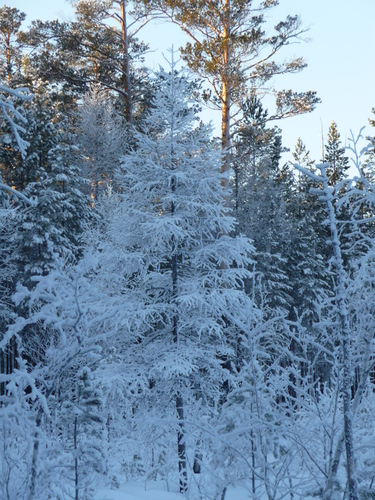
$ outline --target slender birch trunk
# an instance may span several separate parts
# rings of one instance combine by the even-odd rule
[[[332,188],[328,184],[328,178],[326,172],[326,165],[317,165],[320,170],[321,174],[317,175],[297,165],[296,168],[308,177],[317,182],[322,184],[322,190],[315,190],[320,196],[326,205],[331,236],[331,241],[333,252],[333,258],[335,270],[336,291],[335,289],[336,304],[340,329],[339,332],[342,355],[343,375],[341,392],[343,401],[343,409],[344,427],[343,432],[338,442],[332,461],[325,489],[324,496],[325,500],[329,500],[332,496],[335,481],[341,455],[345,444],[348,492],[349,494],[349,500],[358,500],[357,485],[355,473],[355,468],[353,438],[352,422],[355,403],[351,404],[351,388],[352,384],[351,367],[350,327],[348,319],[348,310],[346,304],[346,290],[345,283],[346,273],[344,269],[340,243],[338,235],[337,222],[332,192]],[[360,391],[358,387],[355,401]]]
[[[348,318],[348,312],[345,300],[345,274],[338,235],[336,219],[332,196],[332,190],[328,185],[328,180],[324,165],[321,168],[323,183],[323,190],[328,213],[333,251],[336,270],[336,301],[339,315],[343,366],[343,385],[342,389],[343,403],[344,429],[344,436],[346,452],[348,490],[349,492],[349,500],[358,500],[357,487],[355,475],[355,470],[353,440],[351,400],[351,387],[352,383],[351,370],[350,333],[350,328]]]

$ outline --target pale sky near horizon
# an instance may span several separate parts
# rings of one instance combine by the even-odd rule
[[[350,136],[350,129],[356,134],[365,125],[364,135],[375,136],[375,130],[368,123],[368,118],[372,118],[371,108],[375,106],[375,66],[372,55],[375,44],[375,31],[373,27],[375,16],[375,0],[359,0],[355,3],[351,0],[280,0],[280,5],[272,10],[272,25],[283,19],[289,14],[300,14],[304,26],[310,28],[306,35],[311,41],[292,45],[288,49],[288,53],[280,53],[280,57],[304,56],[309,66],[297,75],[279,76],[275,81],[275,86],[280,89],[289,88],[296,91],[315,90],[322,101],[313,113],[276,122],[283,130],[283,145],[293,150],[299,135],[310,151],[312,159],[321,160],[322,142],[321,129],[325,138],[332,120],[336,121],[344,146]],[[184,39],[177,27],[158,23],[157,25],[147,26],[140,32],[139,38],[149,43],[153,52],[146,61],[149,66],[156,67],[164,62],[162,55],[173,43],[176,48],[184,43]],[[73,11],[67,0],[7,0],[1,4],[17,8],[27,14],[26,25],[35,19],[59,19],[72,17]],[[206,112],[203,119],[207,121],[211,119],[217,124],[221,118],[212,112]],[[283,156],[285,160],[292,158],[290,153]]]

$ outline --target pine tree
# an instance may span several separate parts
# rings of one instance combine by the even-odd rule
[[[148,82],[148,72],[144,67],[140,67],[143,61],[142,56],[147,48],[145,44],[136,38],[138,17],[132,19],[129,25],[127,2],[118,0],[105,1],[101,0],[79,0],[72,2],[76,10],[76,17],[71,23],[55,21],[34,21],[28,31],[22,34],[22,42],[34,49],[28,59],[28,65],[39,78],[60,84],[63,91],[59,98],[64,97],[66,103],[82,96],[88,91],[91,84],[99,84],[114,95],[117,108],[129,124],[136,121],[143,115],[145,102],[149,103],[150,90]],[[140,23],[142,27],[148,20],[143,17]]]
[[[330,164],[330,166],[327,170],[327,173],[329,181],[329,185],[333,186],[339,183],[347,176],[347,172],[349,168],[349,160],[345,154],[345,148],[339,146],[341,145],[340,135],[338,131],[336,123],[333,121],[330,126],[327,138],[327,143],[325,146],[325,152],[323,161]]]
[[[15,8],[13,8],[6,6],[0,8],[0,79],[6,82],[8,86],[14,86],[20,83],[19,78],[20,73],[19,69],[22,60],[21,51],[22,45],[18,38],[22,22],[25,20],[26,16],[24,13]],[[16,66],[17,71],[14,70]]]
[[[226,151],[223,172],[230,170],[231,120],[235,113],[237,122],[240,116],[237,111],[241,108],[241,102],[251,95],[256,94],[259,87],[264,88],[276,74],[300,72],[306,65],[302,57],[298,57],[282,63],[275,60],[275,55],[294,39],[305,33],[298,16],[290,16],[276,25],[274,33],[268,37],[263,29],[267,12],[277,5],[277,1],[256,2],[245,0],[230,0],[210,1],[194,0],[187,2],[183,0],[139,0],[137,3],[156,13],[161,14],[181,28],[192,40],[181,51],[183,58],[191,69],[210,83],[212,88],[211,92],[206,93],[206,98],[222,111],[221,129],[222,133],[222,146]],[[279,118],[312,111],[318,100],[315,92],[296,93],[288,90],[277,92],[275,118]]]

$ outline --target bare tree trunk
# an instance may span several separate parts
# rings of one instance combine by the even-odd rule
[[[37,468],[39,456],[39,450],[40,442],[39,433],[38,428],[39,430],[42,420],[43,410],[41,406],[38,411],[36,419],[35,424],[37,428],[36,432],[34,434],[34,439],[32,461],[31,465],[30,478],[30,486],[28,500],[34,500],[35,496],[36,486],[37,472]]]
[[[6,66],[7,82],[10,87],[10,83],[12,71],[11,54],[10,37],[10,33],[7,33],[6,40],[5,39],[6,51]]]
[[[185,435],[184,412],[184,405],[183,398],[178,388],[175,397],[176,408],[178,423],[177,442],[179,477],[179,487],[180,493],[185,493],[187,490],[187,469],[186,448]],[[171,263],[172,285],[172,299],[174,303],[178,295],[178,250],[174,235],[172,235],[172,254],[170,262]],[[173,316],[173,342],[177,347],[179,342],[178,329],[178,320],[179,322],[178,312],[176,311]],[[171,188],[172,192],[175,192],[177,185],[177,181],[174,175],[171,180]],[[173,218],[175,211],[174,203],[172,200],[171,205],[171,215]],[[173,142],[172,144],[171,152],[172,164],[174,161],[174,155]],[[172,128],[171,133],[173,139],[174,129],[174,123],[172,123]],[[174,67],[172,59],[172,72]]]
[[[133,124],[133,106],[131,92],[130,72],[129,57],[129,48],[127,28],[126,13],[126,0],[121,0],[121,16],[122,38],[122,50],[123,60],[122,64],[123,78],[125,97],[125,114],[126,120],[129,124]]]
[[[183,398],[179,392],[176,396],[176,407],[178,419],[178,432],[177,436],[178,452],[179,479],[179,489],[180,493],[185,493],[187,490],[187,471],[186,448],[185,438],[184,419],[184,407]]]
[[[222,148],[225,152],[224,161],[222,167],[222,173],[226,173],[230,171],[230,156],[231,152],[230,149],[231,145],[230,126],[230,110],[231,104],[230,85],[229,81],[230,75],[229,67],[230,63],[230,50],[228,41],[230,36],[230,24],[229,20],[230,4],[230,0],[225,0],[224,10],[225,12],[225,21],[223,29],[223,38],[225,45],[223,52],[223,62],[225,74],[222,75],[222,88],[221,92],[222,106]],[[225,188],[229,188],[229,178],[222,180],[222,184]],[[229,205],[229,198],[226,199],[226,204]]]
[[[222,96],[222,148],[225,152],[224,161],[222,167],[222,173],[229,172],[230,168],[230,148],[231,144],[230,137],[230,93],[229,86],[223,81]],[[222,185],[227,188],[229,187],[229,178],[227,178],[222,180]]]
[[[75,500],[79,500],[79,479],[78,466],[77,445],[77,424],[78,424],[77,420],[77,416],[75,416],[74,425],[74,440],[75,460],[74,468],[75,472]]]

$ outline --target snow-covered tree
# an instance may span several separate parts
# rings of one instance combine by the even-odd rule
[[[53,258],[49,249],[47,240],[51,241],[60,254],[65,252],[73,258],[79,254],[79,237],[89,216],[89,206],[88,199],[82,192],[84,182],[78,169],[78,151],[74,143],[75,137],[68,117],[61,113],[51,97],[49,88],[40,81],[35,84],[35,96],[25,113],[28,119],[27,137],[29,142],[28,155],[24,158],[14,154],[9,157],[8,182],[22,189],[27,198],[35,200],[34,206],[23,213],[16,230],[12,236],[12,243],[17,248],[18,274],[24,284],[33,274],[46,274],[53,266]]]
[[[92,199],[96,199],[99,193],[104,191],[113,180],[113,173],[121,157],[127,149],[129,140],[129,132],[124,119],[119,116],[107,92],[97,84],[91,86],[90,90],[83,99],[79,114],[79,127],[78,140],[81,157],[80,163],[83,175],[90,180],[90,194]]]
[[[31,96],[26,88],[22,88],[14,89],[10,88],[6,85],[0,84],[0,109],[2,113],[2,118],[6,121],[14,135],[21,155],[24,156],[29,143],[20,136],[26,131],[24,127],[19,122],[26,124],[27,121],[22,112],[18,110],[13,101],[18,99],[21,101],[30,100]]]
[[[94,376],[89,366],[82,366],[73,376],[74,383],[70,388],[70,394],[64,394],[58,405],[58,418],[54,426],[60,426],[61,430],[60,443],[65,452],[64,459],[70,460],[71,464],[66,474],[68,480],[65,489],[67,493],[74,490],[74,499],[79,500],[88,500],[93,497],[97,481],[106,471],[106,462],[104,440],[104,422],[102,409],[103,399],[101,391],[96,385]]]
[[[149,412],[157,405],[159,417],[167,418],[174,426],[178,443],[177,455],[178,459],[180,490],[185,492],[188,482],[188,423],[191,418],[192,405],[204,402],[202,413],[210,413],[218,402],[220,389],[228,375],[223,365],[233,359],[237,345],[236,326],[239,321],[252,315],[252,303],[243,291],[243,280],[252,277],[247,268],[251,263],[252,246],[248,239],[240,236],[234,237],[235,221],[225,203],[226,193],[220,183],[222,176],[220,172],[221,154],[211,137],[211,128],[197,123],[193,110],[186,96],[188,89],[187,77],[177,72],[173,56],[169,74],[161,70],[157,75],[161,83],[142,132],[135,133],[136,149],[126,156],[115,178],[121,190],[115,197],[114,210],[108,222],[104,240],[100,244],[101,251],[100,262],[104,279],[102,286],[112,302],[124,301],[134,304],[135,318],[117,319],[119,341],[128,359],[132,359],[132,371],[149,381],[149,389],[138,392],[148,400]]]
[[[334,278],[334,300],[335,306],[334,311],[335,321],[337,325],[336,337],[340,347],[340,361],[342,365],[341,389],[343,420],[343,439],[346,451],[346,464],[349,500],[358,500],[357,485],[357,478],[355,470],[355,459],[353,433],[353,407],[351,389],[353,383],[351,339],[352,335],[348,314],[348,296],[347,291],[348,281],[343,262],[341,246],[338,230],[338,223],[335,211],[334,189],[329,186],[329,180],[326,170],[330,164],[324,164],[317,166],[320,172],[319,176],[299,166],[295,167],[322,187],[314,191],[320,195],[326,204],[327,218],[331,236],[333,272]],[[325,489],[325,498],[330,498],[333,493],[335,474],[331,471],[327,477]],[[337,469],[337,465],[333,460],[332,469]]]
[[[30,423],[25,432],[31,426],[33,432],[27,437],[29,446],[26,454],[19,457],[27,474],[26,490],[29,500],[49,498],[64,489],[61,485],[68,477],[72,479],[70,492],[75,490],[75,454],[78,447],[96,450],[96,457],[91,454],[80,462],[77,469],[84,485],[83,477],[90,482],[105,471],[105,456],[98,451],[103,426],[100,413],[101,402],[100,391],[93,379],[96,364],[99,358],[100,344],[104,339],[101,327],[106,318],[116,314],[116,310],[106,311],[101,307],[101,299],[97,291],[90,283],[90,276],[96,269],[96,259],[89,253],[76,265],[61,258],[51,249],[55,259],[55,268],[48,275],[35,277],[36,285],[30,290],[20,285],[14,298],[17,304],[26,302],[30,312],[23,317],[19,315],[9,327],[2,344],[13,336],[17,336],[20,349],[25,345],[23,365],[13,374],[3,377],[8,387],[6,404],[0,411],[5,412],[19,403],[19,395],[13,395],[10,390],[17,379],[25,379],[34,391],[26,397],[28,402],[19,417]],[[77,448],[73,446],[75,417],[77,417]],[[80,389],[77,385],[87,371],[89,380]],[[92,391],[93,403],[87,393],[87,386],[91,383],[93,387]],[[87,430],[86,436],[78,435],[79,428]],[[72,411],[67,415],[65,410],[70,406]],[[90,413],[91,402],[96,409]],[[27,344],[25,340],[25,330],[28,334]],[[27,439],[21,432],[20,439]]]

